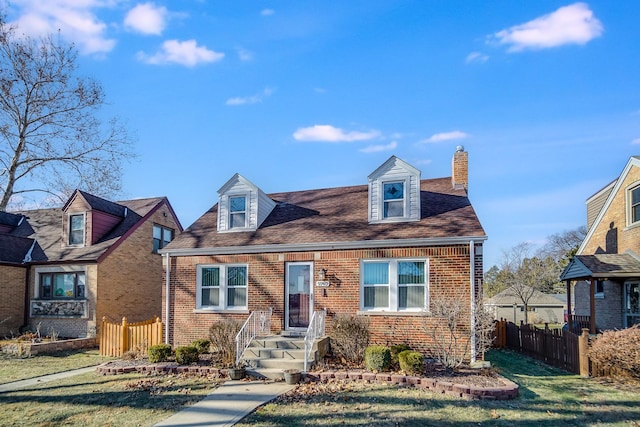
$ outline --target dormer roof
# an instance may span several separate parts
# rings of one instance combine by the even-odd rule
[[[373,223],[384,222],[418,221],[421,217],[420,178],[420,171],[406,162],[395,156],[391,157],[368,176],[369,186],[369,202],[368,207],[369,221]]]
[[[269,215],[276,205],[274,201],[267,196],[261,189],[240,174],[236,173],[218,190],[219,201],[218,206],[218,214],[217,229],[219,232],[252,231],[256,230],[264,221]],[[238,218],[244,218],[244,223],[239,223]],[[236,215],[236,220],[232,221],[233,215]]]

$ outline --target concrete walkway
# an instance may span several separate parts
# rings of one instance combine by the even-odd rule
[[[0,393],[8,392],[28,387],[47,382],[96,371],[96,366],[92,366],[84,368],[77,369],[33,378],[19,381],[12,382],[0,385]]]
[[[216,389],[201,401],[177,413],[153,427],[204,426],[232,426],[254,410],[255,408],[272,400],[295,387],[295,385],[289,385],[283,382],[263,381],[227,381]]]

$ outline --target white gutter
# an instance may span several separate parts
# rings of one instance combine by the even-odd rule
[[[166,302],[165,307],[166,312],[165,319],[165,344],[169,344],[169,327],[170,305],[170,254],[165,252],[165,259],[166,263],[165,270],[165,291],[166,299],[165,297]]]
[[[476,304],[475,299],[475,242],[472,240],[469,241],[470,249],[470,287],[471,297],[470,318],[471,340],[471,361],[472,363],[476,362],[476,335],[475,330],[476,326],[475,317]]]
[[[174,249],[160,250],[160,253],[175,256],[217,255],[226,254],[247,254],[312,251],[379,248],[396,247],[429,246],[460,244],[466,244],[470,241],[482,241],[487,240],[487,236],[466,236],[462,237],[409,239],[369,240],[360,241],[328,242],[303,243],[295,244],[274,244],[218,247]]]

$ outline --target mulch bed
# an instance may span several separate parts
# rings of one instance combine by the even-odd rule
[[[464,368],[453,371],[448,370],[428,362],[423,376],[411,376],[396,372],[373,373],[360,369],[352,369],[332,363],[326,363],[324,369],[308,372],[304,377],[303,382],[305,393],[316,387],[320,390],[327,390],[325,384],[334,384],[333,388],[341,389],[346,384],[355,382],[364,383],[382,383],[417,387],[438,393],[442,393],[470,400],[480,399],[493,400],[504,400],[516,398],[518,394],[518,385],[500,376],[490,369],[472,369]],[[111,375],[130,372],[145,372],[151,374],[177,373],[181,374],[204,375],[220,378],[228,376],[227,369],[219,369],[212,365],[211,355],[202,355],[199,363],[186,366],[179,366],[173,361],[151,364],[145,359],[124,360],[120,359],[108,362],[99,366],[96,371],[104,375]]]

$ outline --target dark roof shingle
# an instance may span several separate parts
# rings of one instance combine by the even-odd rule
[[[423,238],[472,237],[485,237],[485,233],[469,200],[465,191],[452,189],[451,178],[421,180],[421,221],[370,224],[368,220],[368,185],[269,194],[270,198],[276,202],[276,207],[256,231],[217,233],[217,203],[167,246],[167,250],[226,247],[331,243]]]

